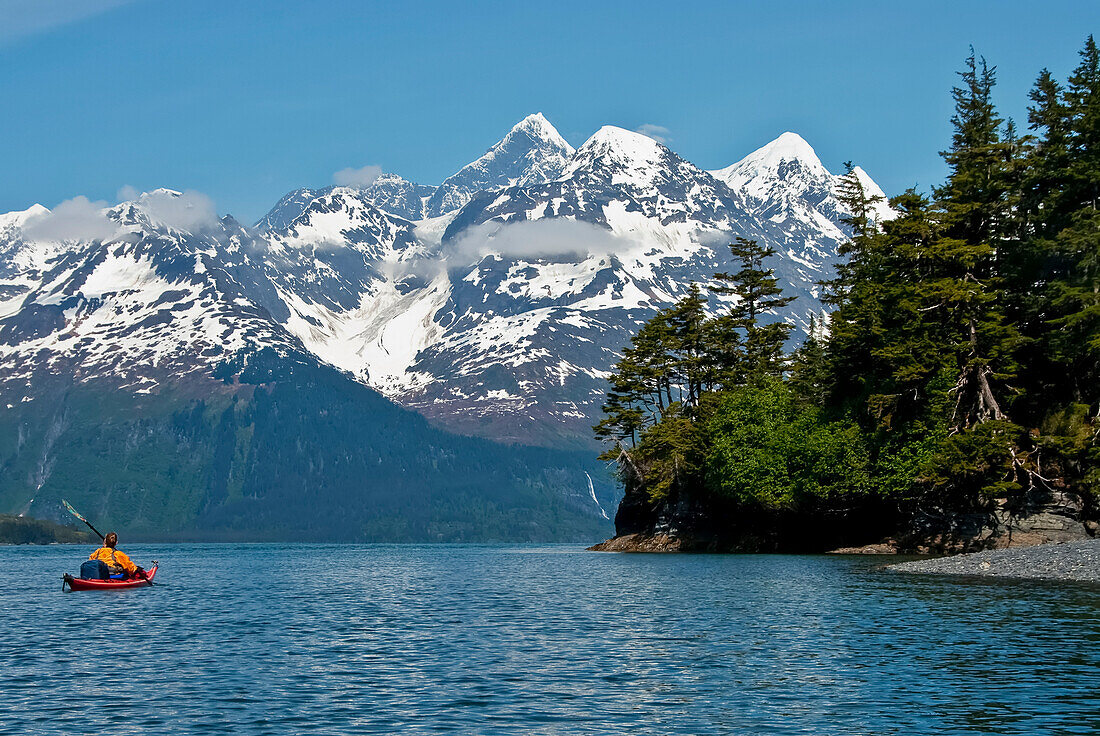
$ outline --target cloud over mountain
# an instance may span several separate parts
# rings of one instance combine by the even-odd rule
[[[334,173],[333,178],[333,183],[339,186],[367,187],[374,183],[383,173],[382,168],[376,165],[367,165],[360,168],[348,168],[342,169]]]
[[[566,257],[583,258],[594,255],[605,255],[627,250],[631,244],[630,240],[594,223],[565,219],[543,219],[503,223],[492,221],[473,226],[463,231],[446,251],[446,257],[454,264],[473,264],[489,253],[512,258],[537,258],[554,259]]]
[[[106,212],[108,205],[105,201],[92,201],[81,195],[60,203],[51,210],[31,217],[23,228],[23,235],[29,241],[39,241],[104,240],[113,237],[119,230],[118,224],[107,217]]]
[[[671,141],[670,130],[666,127],[654,124],[646,123],[635,129],[636,132],[651,138],[662,144],[666,144]]]

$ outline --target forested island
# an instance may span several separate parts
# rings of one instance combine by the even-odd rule
[[[992,101],[996,70],[972,52],[952,93],[955,106],[946,180],[927,194],[911,189],[889,200],[897,216],[876,222],[873,201],[850,168],[841,190],[852,234],[835,277],[821,285],[833,310],[794,353],[784,352],[791,328],[770,315],[788,302],[766,261],[774,251],[739,237],[730,247],[742,266],[736,273],[718,273],[708,291],[741,298],[729,312],[711,317],[701,287],[642,326],[616,365],[596,436],[608,443],[603,459],[617,462],[626,493],[616,517],[617,536],[596,550],[763,550],[818,551],[874,544],[879,551],[955,551],[1096,536],[1100,490],[1100,85],[1100,53],[1090,35],[1074,71],[1063,83],[1044,69],[1031,89],[1027,133],[999,115]]]

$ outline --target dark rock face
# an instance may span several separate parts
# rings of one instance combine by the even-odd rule
[[[885,541],[897,551],[917,553],[954,553],[1028,546],[1088,539],[1096,535],[1095,523],[1089,520],[1090,513],[1083,501],[1062,492],[1052,492],[1031,497],[1015,504],[1001,502],[986,510],[963,513],[918,516],[898,535]]]
[[[845,544],[869,544],[897,523],[895,512],[874,500],[864,507],[839,513],[822,510],[788,511],[765,511],[745,509],[728,500],[703,497],[683,491],[665,501],[653,503],[641,492],[633,488],[626,493],[615,518],[617,537],[589,548],[596,551],[669,552],[823,552]]]
[[[682,492],[665,501],[652,503],[644,493],[634,488],[627,491],[615,517],[616,537],[590,548],[599,551],[666,552],[830,552],[844,554],[955,553],[1066,542],[1096,538],[1100,529],[1081,500],[1062,493],[1044,494],[1014,505],[1003,503],[984,510],[943,512],[936,514],[905,512],[873,498],[859,506],[842,511],[806,510],[802,512],[746,510],[721,499],[705,498]]]

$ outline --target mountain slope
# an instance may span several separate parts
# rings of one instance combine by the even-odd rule
[[[48,378],[32,401],[0,410],[0,507],[38,517],[64,521],[59,499],[65,497],[102,524],[130,537],[226,540],[365,541],[528,541],[583,540],[608,530],[603,508],[613,508],[617,494],[596,472],[589,455],[522,447],[505,448],[487,441],[447,434],[338,372],[301,356],[290,358],[264,350],[250,356],[248,369],[227,365],[219,380],[191,375],[163,391],[136,394],[106,379],[77,381],[59,377]],[[593,500],[586,483],[592,476],[603,507]]]
[[[293,240],[294,248],[345,256],[321,255],[299,275],[287,277],[288,265],[272,264],[268,276],[278,287],[280,302],[266,307],[315,354],[440,423],[458,431],[514,441],[585,445],[603,399],[605,374],[640,323],[684,294],[691,281],[706,283],[714,272],[734,268],[725,245],[738,236],[759,240],[777,249],[772,264],[795,304],[770,318],[790,321],[798,335],[821,311],[818,282],[829,277],[845,232],[842,206],[835,196],[837,181],[803,139],[789,132],[728,168],[708,174],[649,137],[606,125],[574,152],[540,114],[521,121],[487,154],[449,178],[426,199],[423,213],[439,215],[414,222],[396,217],[384,228],[359,233],[347,216],[328,213],[335,188],[312,192],[312,200],[288,194],[299,222],[268,228],[278,251]],[[341,195],[361,208],[385,207],[370,187]],[[350,254],[374,248],[373,258]]]
[[[36,204],[26,210],[0,214],[0,318],[18,307],[24,295],[39,283],[50,262],[66,249],[65,244],[54,242],[39,242],[25,238],[23,230],[31,223],[49,214],[49,209]]]
[[[695,167],[653,139],[608,125],[582,145],[556,181],[480,193],[455,215],[441,238],[440,252],[449,269],[451,294],[434,319],[444,329],[434,343],[421,351],[409,370],[421,378],[397,399],[456,429],[529,440],[584,436],[596,418],[605,392],[604,375],[640,323],[684,294],[691,281],[706,283],[714,272],[735,269],[725,245],[738,235],[770,244],[779,252],[772,262],[787,292],[800,298],[779,316],[803,331],[821,310],[817,282],[830,276],[838,245],[844,240],[843,212],[834,195],[835,181],[803,142],[788,135],[739,165],[728,183]]]
[[[143,201],[124,203],[103,214],[117,231],[106,240],[70,243],[0,328],[0,510],[50,516],[64,495],[119,529],[156,536],[171,532],[191,538],[294,538],[404,541],[585,538],[608,522],[589,490],[590,458],[556,451],[501,446],[444,433],[317,358],[275,315],[286,292],[339,308],[378,278],[374,265],[415,242],[410,239],[411,226],[338,189],[306,208],[312,217],[295,219],[278,240],[261,239],[229,218],[205,223],[193,233],[161,222]],[[614,490],[597,475],[597,490],[606,505],[613,503]],[[341,222],[339,245],[318,238]]]

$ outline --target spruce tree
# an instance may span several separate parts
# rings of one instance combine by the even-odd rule
[[[759,380],[764,377],[781,375],[785,368],[784,347],[791,329],[790,325],[779,321],[763,324],[760,319],[791,303],[796,297],[784,297],[773,269],[765,267],[764,261],[777,252],[772,248],[738,236],[729,246],[734,259],[740,262],[741,268],[736,273],[718,272],[714,277],[716,282],[710,286],[712,293],[722,296],[733,296],[738,299],[716,325],[717,333],[728,336],[715,339],[719,346],[736,346],[736,352],[719,351],[714,357],[717,376],[724,386],[730,387]]]
[[[946,183],[935,191],[943,232],[928,254],[936,264],[934,278],[927,281],[923,296],[940,318],[951,322],[952,340],[959,359],[953,427],[963,430],[985,421],[1007,419],[1003,384],[1014,374],[1013,352],[1020,342],[1018,332],[1006,321],[1004,300],[995,266],[999,250],[1005,249],[1012,226],[1009,186],[1012,144],[1001,139],[1000,128],[1002,122],[991,101],[996,72],[983,59],[976,60],[972,51],[961,74],[962,84],[951,91],[955,102],[953,146],[942,154],[950,168]]]
[[[1030,395],[1027,402],[1028,417],[1037,425],[1051,408],[1073,402],[1088,404],[1100,401],[1096,336],[1100,331],[1097,273],[1100,268],[1100,225],[1096,215],[1100,201],[1100,53],[1091,35],[1080,52],[1080,62],[1063,87],[1044,69],[1030,94],[1029,122],[1036,136],[1027,156],[1028,167],[1018,217],[1026,226],[1028,260],[1018,268],[1012,280],[1013,295],[1024,306],[1018,310],[1022,331],[1032,342],[1020,355],[1027,367],[1023,382]]]
[[[825,352],[826,337],[818,326],[817,318],[812,315],[807,335],[802,345],[793,354],[790,361],[790,376],[789,381],[791,389],[800,401],[821,408],[825,402],[825,393],[829,375]]]

